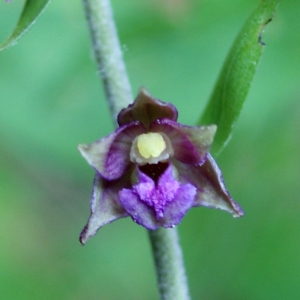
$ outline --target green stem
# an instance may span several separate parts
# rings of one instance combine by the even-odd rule
[[[116,120],[117,115],[122,108],[126,107],[131,103],[133,99],[130,86],[122,56],[122,52],[120,46],[109,0],[83,0],[85,12],[89,27],[92,40],[92,45],[98,68],[102,80],[113,119]],[[155,262],[157,272],[160,295],[162,300],[188,300],[189,296],[186,279],[181,250],[176,229],[165,229],[161,228],[154,231],[149,231]]]
[[[149,234],[153,252],[156,268],[160,297],[161,300],[186,300],[190,299],[189,294],[185,272],[183,261],[181,248],[179,242],[177,230],[176,228],[168,229],[160,228],[153,231],[149,231]]]
[[[112,12],[111,6],[109,0],[83,0],[84,8],[90,31],[92,41],[92,45],[99,72],[105,89],[106,95],[113,119],[116,120],[117,115],[122,108],[126,107],[131,103],[133,99],[129,82],[124,62],[123,63],[122,53]]]

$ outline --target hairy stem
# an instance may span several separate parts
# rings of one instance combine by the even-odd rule
[[[116,120],[118,114],[121,109],[128,106],[133,100],[130,86],[122,56],[122,52],[120,46],[109,0],[83,0],[84,8],[90,31],[93,49],[100,75],[103,82],[108,102],[113,119]],[[189,296],[181,250],[176,229],[168,229],[160,228],[154,231],[149,231],[157,273],[160,295],[162,300],[188,300]]]
[[[83,0],[84,8],[92,40],[92,46],[98,68],[105,90],[110,110],[114,120],[116,120],[117,115],[121,109],[128,106],[133,100],[130,86],[124,62],[123,63],[122,53],[112,12],[111,6],[109,0]]]
[[[168,229],[160,228],[153,231],[149,231],[149,234],[153,252],[157,275],[159,291],[161,300],[186,300],[190,299],[189,294],[183,261],[181,248],[179,242],[177,230],[176,228]]]

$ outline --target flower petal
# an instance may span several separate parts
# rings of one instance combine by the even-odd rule
[[[181,185],[173,176],[173,168],[171,163],[159,179],[157,184],[155,184],[154,180],[138,169],[138,175],[139,179],[138,184],[131,189],[124,189],[119,192],[119,196],[120,202],[123,207],[135,222],[151,230],[156,230],[158,226],[169,227],[173,227],[178,224],[186,213],[193,205],[195,196],[197,191],[195,187],[190,184]]]
[[[95,235],[99,228],[117,219],[128,216],[126,212],[119,203],[118,198],[118,192],[123,186],[128,186],[129,180],[128,176],[124,176],[123,178],[116,181],[109,181],[102,179],[100,175],[96,173],[93,186],[93,190],[91,198],[91,211],[90,216],[86,225],[82,231],[80,235],[80,242],[84,245],[91,237]]]
[[[138,184],[134,186],[136,188],[128,189],[122,189],[119,193],[119,201],[122,206],[131,217],[133,221],[141,225],[150,230],[154,230],[158,228],[158,225],[155,217],[155,213],[153,208],[145,201],[141,201],[139,193],[142,193],[143,195],[150,194],[153,189],[155,188],[155,184],[153,180],[148,176],[141,171],[137,168],[138,180]]]
[[[144,202],[140,200],[138,196],[133,190],[129,189],[122,189],[119,193],[119,200],[121,204],[128,214],[129,215],[130,215],[134,222],[135,222],[150,230],[154,230],[158,228],[158,225],[155,216],[153,208],[149,206]]]
[[[139,121],[147,128],[149,127],[150,123],[156,120],[161,118],[165,118],[170,119],[176,121],[178,116],[178,112],[174,105],[170,103],[166,103],[152,97],[145,88],[140,88],[138,95],[133,104],[130,105],[122,110],[121,111],[118,116],[118,121],[119,127],[129,123],[133,121]]]
[[[106,137],[99,140],[89,145],[79,145],[78,148],[82,155],[93,168],[104,178],[108,180],[114,180],[122,176],[130,163],[131,163],[129,159],[130,155],[130,151],[132,142],[136,136],[140,134],[146,132],[142,124],[138,122],[133,122],[119,128],[114,132]]]
[[[174,121],[166,119],[158,120],[150,125],[150,130],[153,132],[162,132],[166,134],[170,140],[174,151],[174,157],[181,162],[185,164],[193,164],[191,165],[203,164],[205,156],[209,149],[213,141],[213,138],[216,131],[216,127],[215,125],[196,127],[182,125]]]
[[[197,191],[197,190],[193,185],[188,183],[188,184],[181,185],[181,186],[178,190],[178,191],[174,200],[166,206],[163,219],[163,227],[174,227],[174,226],[179,224],[187,212],[193,205]]]
[[[212,208],[221,209],[229,212],[233,214],[233,217],[240,217],[244,214],[242,209],[231,197],[225,186],[221,171],[212,157],[208,152],[207,159],[203,165],[199,166],[190,166],[177,162],[175,162],[177,168],[179,173],[179,177],[181,181],[185,182],[189,182],[197,188],[197,194],[193,206],[204,206]]]

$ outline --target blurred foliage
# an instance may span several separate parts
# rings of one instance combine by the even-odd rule
[[[76,151],[77,143],[91,142],[109,133],[113,127],[91,52],[88,32],[80,2],[63,2],[53,1],[28,33],[13,47],[0,53],[0,195],[1,199],[0,222],[0,289],[2,299],[146,299],[157,299],[154,271],[147,233],[128,218],[105,227],[84,247],[79,246],[78,235],[87,219],[93,172]],[[193,299],[217,300],[236,299],[300,299],[298,276],[300,270],[299,215],[299,171],[300,75],[299,58],[300,46],[299,25],[300,2],[283,1],[263,36],[266,47],[255,79],[241,116],[228,146],[217,159],[232,195],[244,208],[246,215],[240,219],[234,219],[224,212],[201,208],[191,210],[179,227]],[[209,1],[205,0],[141,0],[121,1],[113,0],[113,7],[128,70],[134,92],[143,84],[155,97],[174,103],[180,111],[179,122],[191,125],[195,124],[209,97],[227,53],[235,37],[258,1],[254,0]],[[4,2],[0,1],[0,40],[7,38],[17,21],[24,1]]]
[[[42,0],[38,1],[34,0],[26,0],[26,1],[19,19],[18,22],[13,30],[11,34],[5,41],[0,44],[0,50],[2,50],[16,43],[16,42],[35,22],[37,18],[44,9],[49,2],[49,0]],[[11,2],[9,1],[5,0],[7,1],[5,2]]]
[[[244,102],[246,99],[258,67],[259,63],[265,44],[262,40],[262,32],[265,27],[272,19],[279,4],[279,0],[265,0],[260,2],[245,23],[235,40],[228,54],[217,81],[207,105],[200,120],[199,124],[216,124],[218,128],[211,150],[212,155],[219,154],[226,145],[231,136],[235,124],[241,112]]]

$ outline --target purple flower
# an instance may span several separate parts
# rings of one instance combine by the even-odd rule
[[[119,218],[130,216],[137,223],[152,231],[160,227],[173,227],[179,223],[190,208],[197,206],[205,206],[225,210],[232,213],[234,217],[242,216],[243,212],[239,205],[233,201],[225,187],[221,172],[214,160],[208,152],[213,140],[216,129],[215,125],[196,127],[182,125],[176,122],[178,115],[177,109],[171,104],[162,102],[150,96],[145,89],[141,89],[134,103],[121,111],[118,116],[119,128],[111,134],[89,145],[79,145],[78,149],[86,160],[96,171],[91,200],[91,213],[87,224],[80,235],[80,240],[82,244],[95,234],[100,227]]]

